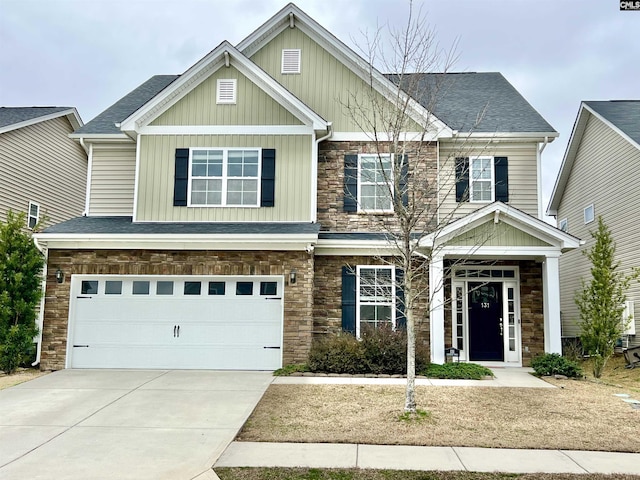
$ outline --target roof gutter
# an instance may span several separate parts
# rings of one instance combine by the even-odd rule
[[[32,364],[33,367],[40,363],[42,342],[42,336],[44,317],[45,298],[48,261],[48,250],[46,246],[40,244],[34,236],[33,240],[36,247],[44,256],[45,260],[42,275],[42,281],[41,285],[42,295],[40,301],[38,316],[38,324],[37,347],[35,360]]]
[[[330,138],[333,134],[333,129],[332,122],[327,122],[327,129],[328,133],[326,135],[315,140],[312,153],[312,162],[311,183],[312,187],[311,208],[311,220],[314,224],[317,220],[317,192],[318,160],[318,155],[319,143]]]
[[[542,195],[542,154],[549,142],[549,137],[545,136],[543,142],[541,146],[537,151],[537,179],[538,211],[538,217],[541,221],[543,218],[543,208],[542,204],[543,200]]]

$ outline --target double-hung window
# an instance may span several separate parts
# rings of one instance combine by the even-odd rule
[[[382,325],[390,325],[392,329],[396,327],[395,308],[396,297],[395,292],[395,272],[394,267],[388,266],[375,267],[369,266],[357,266],[357,329],[356,333],[358,338],[366,325],[376,328]]]
[[[494,183],[494,170],[493,172],[494,161],[493,157],[478,157],[471,158],[469,167],[470,171],[470,198],[471,202],[492,202],[494,199],[494,191],[493,187]]]
[[[189,184],[190,191],[189,196],[191,206],[259,206],[260,154],[260,149],[224,149],[191,149]]]
[[[30,201],[28,209],[28,228],[31,229],[35,228],[39,220],[39,211],[40,207],[39,204]]]
[[[393,210],[392,200],[393,182],[393,176],[392,159],[391,155],[366,154],[358,156],[358,202],[359,210],[365,212],[388,212]]]

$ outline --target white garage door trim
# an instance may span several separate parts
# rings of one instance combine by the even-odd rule
[[[72,275],[70,282],[70,290],[66,368],[124,368],[273,370],[282,367],[284,300],[284,278],[280,276],[210,276]]]

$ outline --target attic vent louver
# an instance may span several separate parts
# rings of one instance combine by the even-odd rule
[[[216,102],[219,104],[236,104],[236,79],[218,79],[217,82],[217,93]]]
[[[301,53],[301,49],[282,49],[282,74],[300,74]]]

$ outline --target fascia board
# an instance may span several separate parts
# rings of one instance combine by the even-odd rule
[[[458,257],[466,257],[488,259],[497,259],[501,258],[510,259],[524,259],[549,257],[558,258],[561,254],[561,249],[553,246],[545,247],[516,247],[484,246],[476,247],[470,246],[450,246],[438,249],[438,255]]]
[[[295,24],[303,32],[328,51],[336,58],[364,81],[368,83],[373,79],[373,87],[383,96],[393,98],[397,91],[397,87],[366,61],[295,5],[291,4],[284,8],[246,38],[238,44],[237,48],[248,56],[252,55],[257,51],[276,34],[288,27],[289,14],[293,14],[295,18]],[[453,130],[404,92],[400,91],[402,101],[408,100],[409,110],[412,119],[421,125],[427,120],[439,136],[447,137],[451,136]]]
[[[106,141],[122,142],[122,140],[126,140],[127,142],[136,143],[130,136],[123,133],[119,133],[117,134],[69,134],[69,138],[74,139],[82,139],[86,142],[99,141],[99,142]]]
[[[509,141],[516,141],[520,140],[529,141],[536,140],[540,142],[547,140],[548,143],[552,143],[555,138],[558,138],[560,134],[557,132],[468,132],[470,133],[461,132],[454,136],[454,138],[460,137],[464,138],[488,140],[495,142],[498,142],[502,139]]]
[[[67,116],[75,130],[83,125],[82,121],[76,109],[74,107],[69,109],[41,116],[20,122],[4,126],[0,128],[0,134],[6,133],[15,130],[33,125],[64,116]]]

